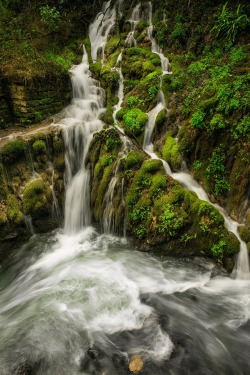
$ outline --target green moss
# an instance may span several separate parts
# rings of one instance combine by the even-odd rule
[[[39,215],[44,212],[48,210],[48,204],[47,197],[51,194],[45,186],[41,178],[34,180],[29,183],[24,190],[23,195],[23,207],[25,214],[30,214]]]
[[[3,199],[6,197],[8,191],[8,187],[7,182],[5,177],[3,165],[0,162],[0,198]]]
[[[147,61],[142,64],[143,72],[146,74],[150,74],[148,73],[154,72],[156,67],[155,66],[151,61]]]
[[[238,225],[238,231],[242,240],[247,243],[250,242],[250,229],[249,229],[245,226],[240,225],[239,227]]]
[[[136,26],[136,30],[141,33],[145,28],[149,26],[148,22],[144,21],[146,20],[141,20],[141,22],[140,20]]]
[[[32,148],[35,155],[40,155],[46,153],[46,143],[42,140],[37,140],[33,143]]]
[[[156,199],[158,197],[163,193],[166,188],[167,185],[166,176],[161,173],[157,173],[153,176],[152,181],[152,183],[149,190],[149,195],[152,200]]]
[[[27,148],[27,144],[24,140],[20,139],[16,139],[16,140],[11,141],[4,145],[2,149],[1,148],[1,153],[2,159],[4,163],[13,163],[19,159],[24,157],[25,156],[25,152]]]
[[[120,44],[120,36],[118,35],[114,35],[116,36],[112,36],[109,38],[105,47],[105,50],[108,55],[110,55],[116,51]]]
[[[166,109],[162,109],[157,115],[155,123],[155,125],[158,129],[159,128],[163,126],[166,120],[166,117],[167,113]]]
[[[136,135],[140,135],[144,129],[146,123],[148,119],[148,118],[147,114],[142,112],[139,108],[134,108],[127,111],[123,118],[125,126],[125,129],[130,133],[136,136]]]
[[[124,117],[128,110],[127,108],[122,107],[116,114],[116,119],[120,121],[124,119],[122,118]]]
[[[15,195],[11,194],[10,193],[7,197],[7,213],[8,219],[14,223],[14,224],[18,224],[22,221],[24,217],[19,207],[19,203]]]
[[[105,166],[101,181],[95,183],[99,184],[98,185],[97,188],[95,204],[95,216],[97,220],[100,220],[102,215],[103,208],[102,208],[104,200],[105,194],[107,190],[110,180],[111,180],[113,167],[112,165]]]
[[[163,170],[163,165],[161,160],[155,159],[151,159],[149,160],[145,160],[143,164],[142,163],[141,171],[144,173],[154,173],[160,170]]]
[[[167,161],[173,170],[176,171],[180,170],[182,158],[181,157],[176,140],[170,136],[167,136],[166,139],[164,147],[163,145],[162,154],[163,158]]]
[[[141,165],[144,159],[144,158],[143,154],[137,151],[130,151],[126,159],[125,165],[125,169],[136,169],[140,168]]]
[[[53,160],[53,165],[55,169],[56,170],[60,172],[64,172],[65,168],[65,161],[63,153],[62,155],[60,155],[56,156]]]
[[[7,210],[6,206],[2,203],[0,201],[0,226],[1,226],[7,223]]]

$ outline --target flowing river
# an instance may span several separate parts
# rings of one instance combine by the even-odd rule
[[[103,124],[98,117],[104,110],[104,94],[98,83],[90,76],[87,53],[85,48],[81,64],[72,68],[73,101],[65,110],[60,125],[63,129],[66,148],[66,195],[64,228],[48,234],[33,235],[27,244],[13,250],[12,256],[0,270],[0,375],[123,375],[131,373],[129,365],[135,356],[140,359],[140,375],[250,375],[250,277],[232,278],[205,259],[176,259],[160,256],[154,256],[136,251],[129,239],[101,233],[91,223],[91,212],[89,202],[89,171],[84,162],[90,142],[94,133],[102,128]],[[108,33],[115,21],[115,12],[108,1],[90,28],[93,59],[104,58],[103,52]],[[164,105],[161,99],[156,109],[148,117],[153,118]],[[145,152],[151,152],[150,133],[144,145]],[[139,7],[134,12],[136,23],[139,19]],[[163,73],[168,74],[170,69],[166,63]],[[122,86],[122,72],[118,69]],[[162,54],[154,45],[155,52]],[[153,33],[150,25],[149,36]],[[121,101],[115,111],[120,107]]]

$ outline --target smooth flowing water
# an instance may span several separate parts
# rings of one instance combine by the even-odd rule
[[[139,355],[143,363],[141,375],[249,375],[250,361],[250,281],[239,278],[235,280],[222,273],[210,261],[203,259],[176,259],[153,256],[136,251],[128,239],[100,233],[91,225],[91,214],[89,203],[89,171],[84,159],[94,132],[103,128],[99,116],[104,110],[104,92],[91,77],[85,48],[81,64],[72,68],[73,101],[64,112],[64,118],[59,121],[64,131],[66,151],[66,195],[64,228],[45,235],[33,235],[28,243],[14,250],[9,260],[0,270],[0,375],[121,375],[129,374],[129,363],[134,355]],[[115,11],[109,3],[104,3],[104,13],[100,13],[94,23],[99,22],[97,38],[92,44],[94,56],[97,44],[106,42],[106,29],[115,21]],[[144,146],[145,150],[154,157],[151,141],[154,122],[157,114],[164,106],[164,99],[160,95],[158,104],[149,114],[149,131]],[[117,181],[110,181],[110,196]],[[121,135],[124,145],[125,153],[127,138]],[[199,189],[191,179],[191,187]],[[107,193],[107,205],[112,202]],[[184,181],[188,189],[188,176]],[[119,95],[120,100],[123,94],[121,89]],[[108,228],[113,224],[107,223]]]

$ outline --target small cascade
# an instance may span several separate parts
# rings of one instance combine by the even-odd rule
[[[122,53],[120,53],[117,59],[117,64],[115,64],[120,66],[115,68],[115,69],[119,74],[119,86],[117,95],[119,99],[118,103],[113,107],[113,114],[114,124],[118,125],[117,124],[116,116],[117,112],[121,109],[121,107],[124,97],[124,82],[121,65],[122,57]]]
[[[38,173],[35,170],[33,155],[30,142],[26,142],[28,143],[27,151],[26,155],[27,153],[27,158],[30,164],[33,177],[39,177]]]
[[[56,195],[54,188],[54,168],[52,163],[51,162],[52,173],[50,189],[51,189],[53,201],[52,210],[52,217],[54,217],[58,220],[59,224],[62,220],[62,216],[61,212]]]
[[[91,55],[93,62],[96,62],[101,55],[102,63],[104,60],[104,50],[107,40],[109,34],[111,30],[115,23],[116,18],[116,14],[115,9],[111,8],[111,1],[103,2],[103,7],[101,12],[97,15],[94,21],[89,28],[89,37],[91,44]]]
[[[120,165],[122,160],[127,157],[131,144],[130,140],[124,135],[120,133],[120,138],[122,142],[122,148],[118,155],[116,165],[115,171],[114,175],[110,181],[107,191],[104,198],[105,208],[103,214],[103,225],[104,233],[109,234],[113,233],[122,232],[125,238],[124,233],[127,233],[125,228],[126,224],[125,206],[124,193],[123,195],[124,185],[124,181],[122,181],[121,192],[121,204],[124,210],[124,218],[122,231],[118,227],[115,221],[115,208],[113,199],[114,197],[115,190],[119,181],[119,176],[118,174],[120,169]]]
[[[32,220],[31,215],[25,215],[24,218],[25,224],[29,232],[32,236],[35,234],[34,228]]]
[[[134,37],[134,34],[136,26],[141,19],[140,15],[141,5],[140,3],[136,5],[132,12],[131,18],[128,20],[131,26],[131,30],[127,36],[125,43],[126,47],[130,48],[132,47],[134,47],[138,44],[137,43]]]
[[[160,47],[153,36],[152,14],[152,4],[150,1],[148,4],[148,20],[149,24],[148,31],[148,36],[151,42],[151,50],[159,56],[161,60],[161,64],[163,75],[168,74],[172,74],[171,69],[171,67],[169,61],[164,55]]]

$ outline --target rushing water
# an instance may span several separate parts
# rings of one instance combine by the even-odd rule
[[[174,374],[249,375],[250,326],[248,321],[250,317],[250,282],[246,280],[235,280],[217,275],[213,265],[203,260],[177,260],[169,258],[158,259],[134,250],[130,243],[116,237],[99,235],[93,227],[86,227],[76,235],[70,237],[60,232],[35,236],[22,248],[16,252],[10,268],[3,269],[0,275],[1,284],[0,321],[1,328],[0,343],[0,374],[72,375],[80,373],[87,374],[128,374],[128,361],[135,354],[140,354],[144,364],[144,374],[170,375]]]
[[[59,122],[64,130],[66,153],[66,193],[64,229],[41,235],[33,235],[28,243],[14,251],[12,256],[0,271],[0,375],[74,375],[78,374],[93,375],[129,375],[129,362],[134,355],[139,355],[144,363],[141,375],[249,375],[250,361],[250,281],[238,274],[235,280],[222,273],[210,262],[204,259],[183,260],[153,256],[136,251],[128,239],[98,233],[97,229],[89,225],[91,221],[89,202],[89,171],[84,159],[94,132],[103,128],[98,116],[104,111],[104,94],[98,83],[91,78],[86,50],[84,50],[82,63],[72,68],[73,101],[64,112],[64,118]],[[90,29],[92,37],[92,58],[97,58],[99,45],[105,46],[108,33],[115,21],[115,11],[108,1],[96,19]],[[157,105],[149,114],[149,120],[143,147],[152,157],[156,157],[151,142],[154,123],[158,112],[165,107],[164,98],[160,95]],[[201,199],[207,200],[205,193],[186,173],[173,174],[168,165],[164,163],[167,172],[190,189],[197,192]],[[110,210],[107,214],[106,232],[112,227],[112,196],[116,183],[116,173],[109,185],[105,199]],[[120,75],[119,103],[113,110],[118,111],[123,99],[123,79],[121,69],[117,68]],[[124,146],[120,156],[122,158],[126,152],[127,137],[120,135]],[[224,214],[229,226],[237,225]],[[236,270],[241,270],[244,265],[239,265]]]

